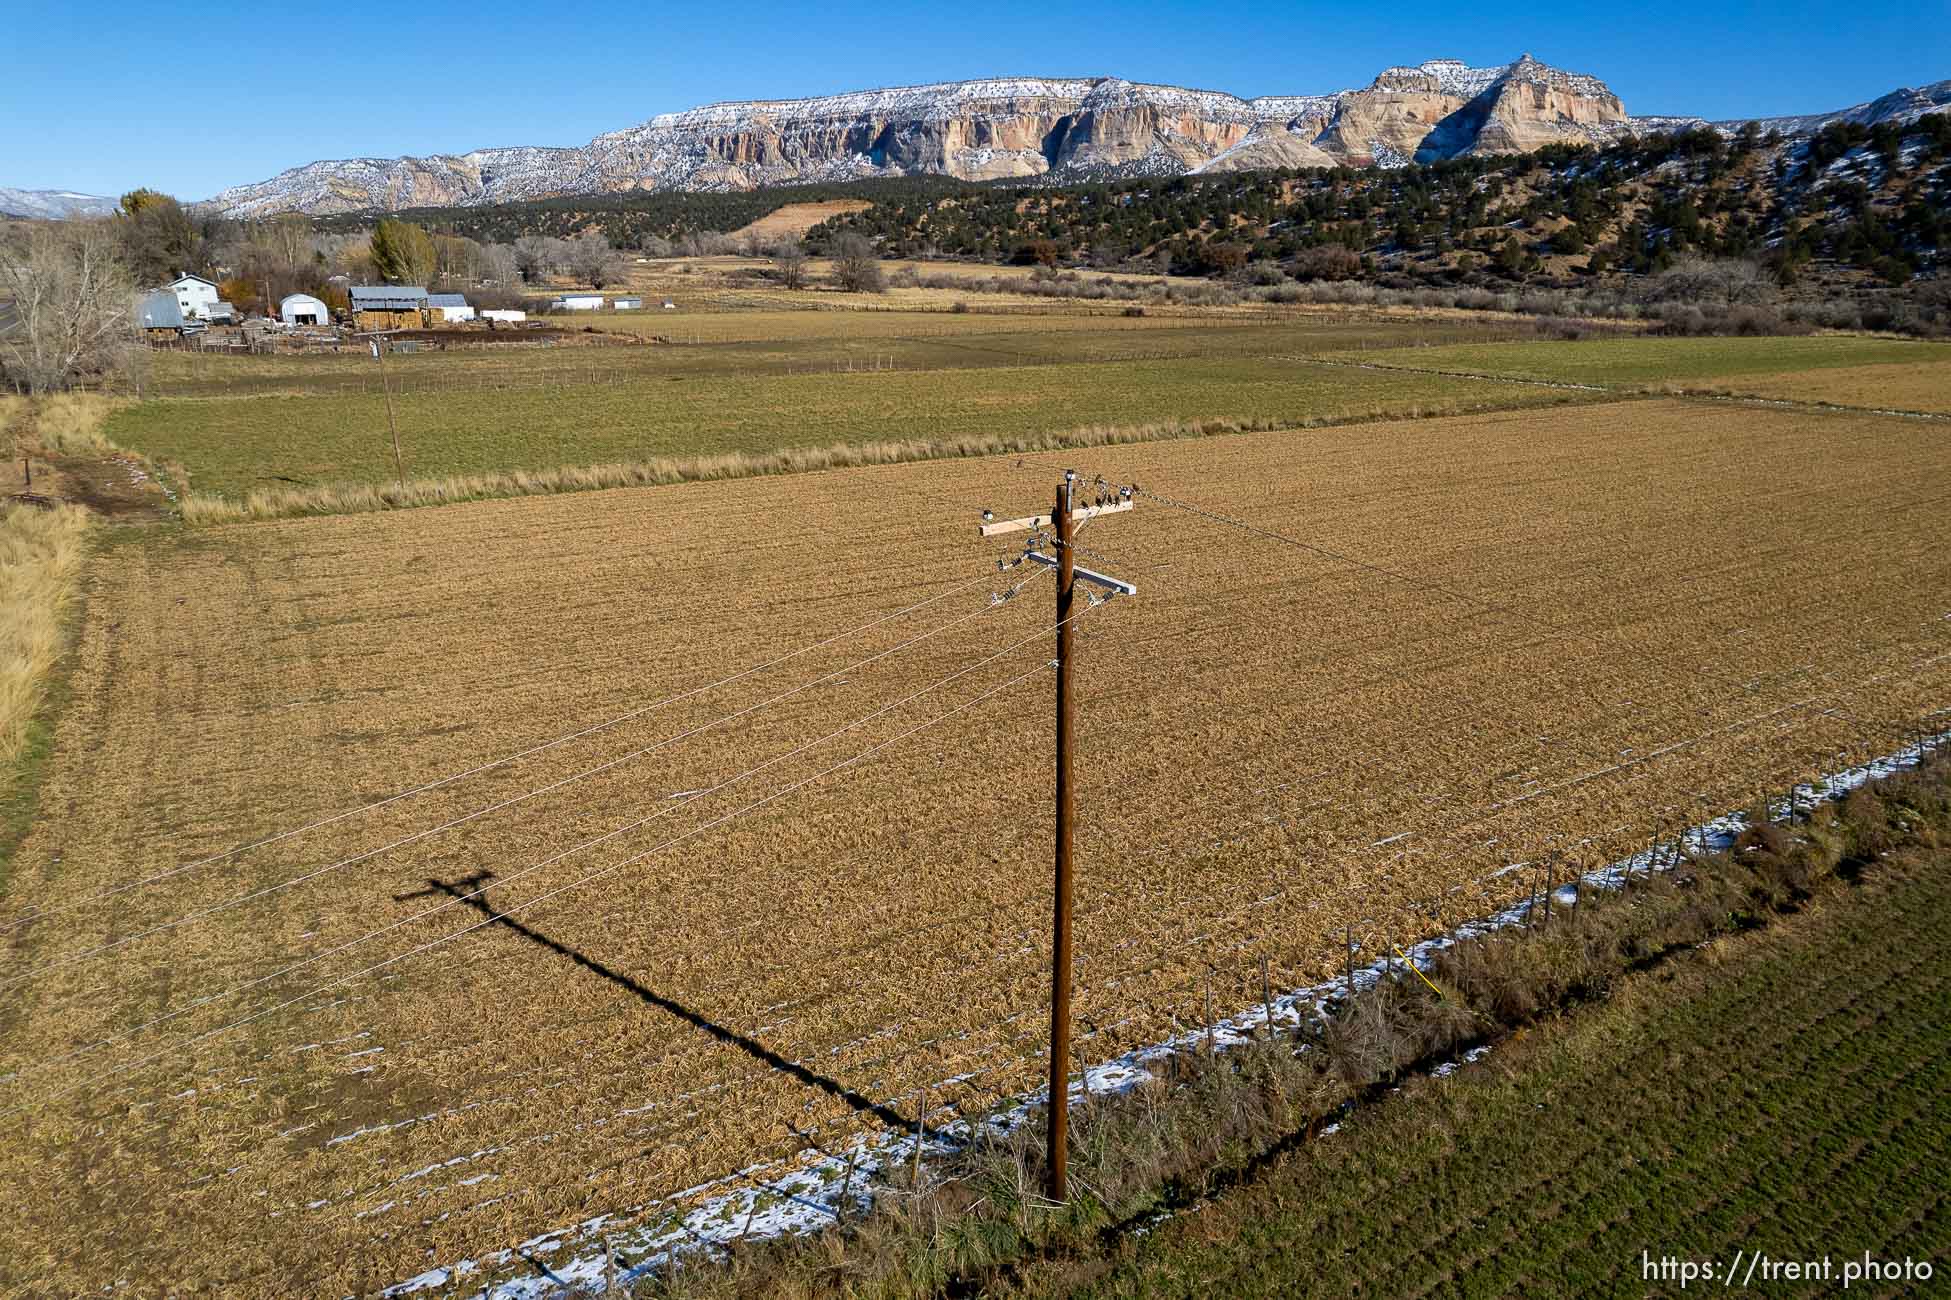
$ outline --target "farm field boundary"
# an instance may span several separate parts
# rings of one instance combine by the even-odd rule
[[[4,893],[12,854],[34,812],[39,778],[52,744],[47,715],[60,699],[59,664],[64,655],[86,547],[89,518],[80,508],[20,504],[0,507],[0,893]]]
[[[1539,1026],[1476,1066],[1413,1077],[1313,1140],[1292,1143],[1222,1195],[1125,1226],[1118,1246],[1029,1262],[987,1294],[1084,1298],[1339,1297],[1354,1294],[1686,1294],[1710,1288],[1792,1295],[1923,1295],[1941,1289],[1951,1231],[1934,1164],[1945,1144],[1947,912],[1951,910],[1951,860],[1942,829],[1882,854],[1849,888],[1831,887],[1774,924],[1679,951],[1654,969],[1625,976],[1604,1000]],[[1676,1271],[1657,1278],[1643,1272],[1647,1258],[1711,1263],[1714,1274],[1682,1292]],[[1816,1262],[1798,1281],[1780,1270],[1789,1259]],[[1889,1268],[1880,1278],[1863,1273],[1866,1259]]]
[[[1039,1089],[998,1107],[977,1122],[955,1120],[914,1135],[890,1133],[859,1139],[843,1151],[802,1150],[790,1172],[760,1179],[736,1172],[698,1190],[746,1181],[747,1186],[694,1201],[642,1205],[543,1233],[499,1254],[443,1265],[384,1289],[383,1297],[405,1297],[523,1266],[531,1275],[483,1286],[484,1300],[530,1300],[578,1288],[599,1289],[610,1276],[624,1284],[668,1274],[696,1254],[710,1258],[737,1247],[836,1228],[871,1212],[875,1201],[921,1163],[952,1159],[976,1141],[996,1139],[1036,1120],[1048,1105],[1048,1089]],[[1284,991],[1169,1039],[1078,1070],[1069,1092],[1074,1107],[1098,1104],[1160,1081],[1167,1062],[1204,1052],[1231,1053],[1264,1044],[1270,1036],[1314,1038],[1351,998],[1371,994],[1414,971],[1441,977],[1447,951],[1508,931],[1550,924],[1550,910],[1575,908],[1597,891],[1616,892],[1643,880],[1736,851],[1751,830],[1817,811],[1872,783],[1921,769],[1951,740],[1951,732],[1937,732],[1890,753],[1797,785],[1764,807],[1733,811],[1654,841],[1632,856],[1539,888],[1533,897],[1392,954],[1350,965],[1346,977]],[[617,1228],[615,1221],[647,1219],[651,1227]]]
[[[970,436],[947,441],[876,442],[783,450],[767,454],[739,453],[409,480],[402,484],[356,482],[254,490],[241,500],[193,491],[181,505],[186,523],[205,525],[321,515],[366,513],[501,498],[764,477],[862,467],[1098,448],[1215,437],[1243,433],[1280,433],[1390,421],[1468,415],[1511,409],[1506,403],[1463,403],[1438,410],[1401,409],[1340,413],[1289,420],[1209,419],[1129,427],[1085,427],[1051,434]]]

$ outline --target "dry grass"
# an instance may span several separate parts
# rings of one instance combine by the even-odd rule
[[[0,509],[0,767],[10,788],[30,727],[44,695],[47,677],[62,652],[64,614],[74,597],[88,522],[86,511],[64,506],[49,510],[27,505]]]
[[[896,738],[1048,656],[1049,586],[993,608],[984,569],[1012,548],[975,539],[977,510],[1042,510],[1066,461],[1324,548],[1289,546],[1150,501],[1085,529],[1079,544],[1141,590],[1080,626],[1078,1008],[1081,1055],[1100,1061],[1198,1022],[1205,985],[1227,1013],[1257,1000],[1261,954],[1286,988],[1333,974],[1345,923],[1370,952],[1508,905],[1528,883],[1503,868],[1572,845],[1589,863],[1640,848],[1655,823],[1736,807],[1950,704],[1948,464],[1936,429],[1914,420],[1643,402],[1085,448],[1057,455],[975,458],[179,532],[103,552],[92,580],[43,806],[64,811],[22,843],[1,925],[662,699],[980,577],[927,610],[515,766],[10,932],[1,1075],[183,1009],[168,1026],[0,1084],[29,1115],[0,1141],[0,1257],[24,1289],[358,1293],[878,1126],[839,1097],[696,1027],[674,1005],[903,1115],[924,1083],[940,1118],[977,1112],[1038,1082],[1047,930],[1049,685],[1042,674],[915,737]],[[459,829],[58,970],[53,963],[673,737],[828,674],[810,690]],[[502,909],[568,889],[519,916],[541,938],[642,985],[654,1002],[532,938],[489,926],[367,978],[356,972],[478,919],[407,896],[484,869]],[[341,976],[344,985],[137,1069],[119,1067]],[[523,868],[651,813],[660,820],[516,880]],[[226,1002],[191,1003],[309,956],[317,962]],[[762,775],[696,801],[678,799],[776,758]],[[809,786],[716,827],[705,825],[805,778]],[[933,695],[899,701],[1016,644]],[[816,774],[886,740],[859,768]],[[827,744],[784,755],[891,704]]]
[[[801,236],[814,227],[833,217],[866,210],[873,205],[865,200],[836,199],[814,202],[786,204],[733,233],[734,238],[742,239],[748,236],[757,236],[763,239],[774,240],[786,235]]]
[[[95,394],[65,393],[38,399],[31,426],[31,435],[45,452],[62,455],[116,450],[115,445],[104,433],[103,426],[112,412],[128,404],[123,400]]]

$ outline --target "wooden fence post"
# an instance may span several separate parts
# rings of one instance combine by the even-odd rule
[[[1265,1008],[1265,1019],[1267,1039],[1271,1042],[1274,1036],[1274,1021],[1271,991],[1269,960],[1264,951],[1261,956],[1261,969],[1263,984],[1263,1000]]]
[[[922,1168],[922,1148],[925,1132],[926,1096],[926,1086],[918,1090],[915,1144],[915,1148],[912,1166],[912,1181],[914,1189],[919,1192],[921,1186]]]

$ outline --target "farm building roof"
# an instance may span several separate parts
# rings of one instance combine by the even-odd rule
[[[138,305],[138,318],[141,327],[147,329],[182,328],[186,322],[173,288],[164,288],[153,291],[142,297]]]
[[[428,294],[424,288],[409,286],[354,286],[348,290],[352,310],[415,310],[428,305]]]
[[[426,301],[429,307],[465,307],[469,305],[464,295],[457,293],[439,293],[428,295]]]

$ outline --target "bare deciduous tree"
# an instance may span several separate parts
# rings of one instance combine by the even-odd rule
[[[524,235],[515,240],[513,250],[519,272],[523,279],[530,283],[539,282],[554,272],[558,263],[557,241],[546,236]]]
[[[806,282],[808,257],[805,248],[797,238],[787,237],[774,245],[771,251],[771,258],[783,286],[789,289],[796,290],[803,288]]]
[[[1775,287],[1766,271],[1757,263],[1746,259],[1686,257],[1654,277],[1649,286],[1649,295],[1656,300],[1696,303],[1717,303],[1728,306],[1766,302],[1775,297]]]
[[[482,277],[497,286],[505,288],[511,285],[518,275],[518,259],[514,248],[509,244],[494,243],[481,246],[481,261]]]
[[[861,235],[846,232],[836,237],[830,247],[836,284],[848,292],[884,292],[886,287],[879,256],[871,242]]]
[[[15,387],[38,394],[112,377],[127,377],[140,363],[134,279],[119,255],[120,234],[105,221],[76,221],[33,227],[17,248],[0,248],[0,299],[10,300],[11,319],[0,325],[0,373]]]
[[[590,232],[567,242],[569,270],[581,281],[599,290],[622,280],[627,274],[627,267],[606,236],[599,232]]]

